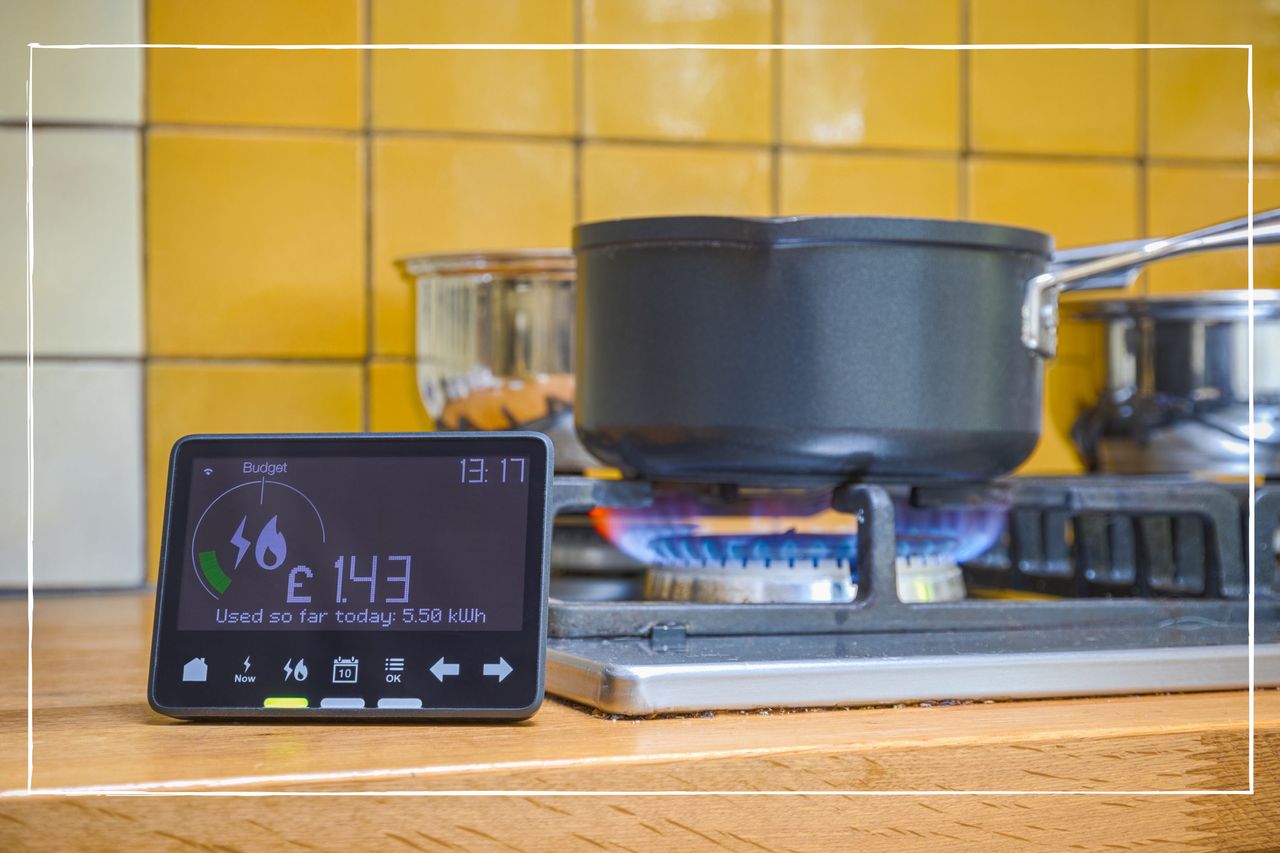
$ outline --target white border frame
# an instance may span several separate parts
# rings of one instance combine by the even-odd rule
[[[973,44],[869,45],[693,44],[501,44],[232,45],[163,43],[48,45],[30,42],[27,87],[26,156],[26,240],[27,566],[27,769],[25,789],[0,791],[0,798],[40,795],[239,797],[304,796],[455,797],[498,796],[919,796],[1010,795],[1027,796],[1096,795],[1165,796],[1254,795],[1255,789],[1255,606],[1256,520],[1254,511],[1256,438],[1250,433],[1248,545],[1248,789],[1236,790],[1025,791],[1021,790],[932,791],[561,791],[557,790],[311,791],[180,791],[167,789],[194,785],[277,784],[350,780],[393,775],[386,770],[296,774],[205,780],[174,780],[126,785],[36,789],[32,785],[34,767],[33,646],[34,624],[34,326],[33,75],[35,50],[124,49],[232,50],[264,50],[605,51],[826,51],[901,50],[924,51],[1237,49],[1246,51],[1248,123],[1247,193],[1248,369],[1250,419],[1254,418],[1254,157],[1253,44],[1154,44]]]

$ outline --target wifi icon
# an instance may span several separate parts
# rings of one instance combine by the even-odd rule
[[[213,469],[207,467],[203,469],[203,473],[207,476],[211,476],[213,472]]]

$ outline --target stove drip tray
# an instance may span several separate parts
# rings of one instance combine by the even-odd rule
[[[1009,479],[988,484],[891,489],[874,485],[852,485],[811,500],[809,514],[832,512],[851,528],[822,554],[799,547],[812,531],[797,525],[769,532],[688,527],[690,516],[652,509],[665,498],[643,482],[558,478],[553,499],[557,513],[593,510],[597,523],[625,518],[668,527],[644,538],[655,553],[645,587],[651,600],[556,600],[550,602],[547,688],[556,695],[622,715],[765,707],[827,707],[931,700],[1036,697],[1240,688],[1248,684],[1248,493],[1241,488],[1187,479],[1124,477]],[[1256,684],[1280,686],[1280,600],[1274,547],[1280,523],[1280,486],[1259,488],[1254,501]],[[940,517],[954,530],[982,530],[982,549],[962,553],[920,546],[935,542]],[[961,566],[975,596],[940,580]],[[923,573],[935,592],[913,600],[912,585]],[[717,536],[748,537],[732,543],[713,540]]]

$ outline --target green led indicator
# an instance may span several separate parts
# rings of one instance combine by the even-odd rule
[[[210,550],[199,552],[198,557],[200,568],[204,576],[211,586],[220,594],[224,593],[230,584],[232,580],[219,565],[215,551]]]
[[[308,700],[304,697],[269,697],[264,700],[263,708],[308,708]]]

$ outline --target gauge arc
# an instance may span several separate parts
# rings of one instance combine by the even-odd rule
[[[225,496],[232,492],[245,487],[257,485],[264,489],[266,484],[277,485],[294,492],[307,502],[313,511],[320,526],[322,544],[327,544],[327,535],[323,518],[312,500],[303,492],[290,484],[275,480],[266,480],[262,478],[238,484],[227,489],[212,500],[204,509],[192,530],[192,539],[190,552],[193,565],[200,567],[201,563],[196,553],[196,536],[208,512]],[[216,594],[210,591],[202,578],[200,583],[210,595],[217,599],[225,589],[221,590]],[[197,572],[198,577],[202,574]]]

